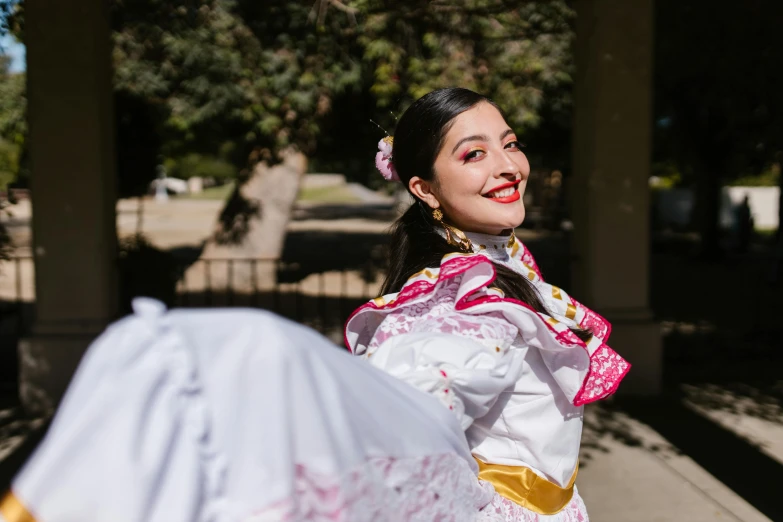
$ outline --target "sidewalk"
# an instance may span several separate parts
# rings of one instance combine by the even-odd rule
[[[694,460],[649,426],[622,413],[608,412],[600,406],[592,406],[587,409],[579,477],[576,484],[585,501],[591,522],[699,522],[716,521],[767,522],[771,520],[698,464]],[[750,482],[754,477],[745,475]]]

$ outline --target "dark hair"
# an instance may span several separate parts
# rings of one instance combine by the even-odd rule
[[[464,88],[447,88],[433,91],[414,102],[401,117],[396,128],[392,152],[394,166],[403,185],[407,188],[411,178],[417,176],[427,181],[434,180],[434,162],[442,147],[446,135],[458,115],[481,103],[489,103],[497,107],[491,100],[484,96]],[[439,226],[432,216],[432,209],[425,203],[414,196],[414,204],[392,225],[389,270],[382,286],[381,294],[398,292],[412,275],[426,268],[439,266],[443,256],[460,250],[447,242],[438,232]],[[494,285],[501,289],[506,296],[523,302],[538,312],[549,313],[536,289],[527,278],[502,265],[495,264],[496,278]],[[585,341],[590,333],[576,328],[575,333]]]

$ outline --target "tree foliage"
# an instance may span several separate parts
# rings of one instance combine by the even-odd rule
[[[453,2],[397,2],[369,0],[341,3],[333,0],[291,1],[222,0],[166,2],[150,0],[115,0],[115,60],[117,89],[159,105],[165,155],[213,152],[242,165],[259,159],[274,160],[279,151],[291,146],[312,155],[319,144],[339,143],[342,155],[369,158],[381,132],[369,126],[369,117],[393,132],[394,113],[433,88],[458,84],[490,94],[509,110],[510,122],[523,132],[540,124],[540,108],[549,100],[552,106],[567,106],[570,75],[571,11],[564,1],[524,2],[465,0]]]
[[[8,70],[10,59],[6,56],[0,54],[0,190],[4,189],[18,178],[20,171],[24,171],[23,160],[23,154],[27,127],[25,115],[26,106],[24,93],[25,89],[25,74],[11,74]]]
[[[275,161],[281,151],[291,146],[312,156],[320,144],[325,164],[369,166],[374,143],[383,134],[369,123],[370,118],[393,133],[395,116],[416,98],[437,87],[460,85],[489,94],[508,110],[509,122],[522,133],[540,126],[542,109],[560,111],[570,103],[569,92],[573,12],[565,0],[532,2],[501,0],[450,0],[395,2],[388,0],[266,0],[112,0],[116,104],[120,137],[121,177],[138,178],[120,184],[124,192],[134,191],[153,175],[151,164],[193,153],[212,155],[241,169],[259,160]],[[24,4],[6,1],[6,29],[24,38]]]

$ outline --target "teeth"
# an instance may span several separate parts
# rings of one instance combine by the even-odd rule
[[[489,197],[494,198],[501,198],[511,196],[516,191],[516,187],[509,187],[504,189],[495,191],[489,194]]]

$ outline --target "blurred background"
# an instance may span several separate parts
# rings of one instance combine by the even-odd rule
[[[783,505],[775,498],[783,471],[783,303],[783,236],[780,232],[783,149],[783,4],[778,0],[713,1],[701,0],[410,0],[112,0],[0,1],[0,490],[4,489],[41,434],[86,346],[110,322],[129,313],[132,296],[153,296],[173,307],[247,306],[268,309],[314,328],[341,345],[342,325],[353,309],[377,294],[389,256],[386,230],[410,201],[400,186],[385,182],[373,167],[377,144],[411,102],[434,88],[460,85],[488,95],[504,108],[534,169],[525,196],[528,217],[516,234],[530,247],[548,280],[564,288],[614,323],[612,346],[635,366],[617,398],[604,405],[588,407],[579,484],[594,521],[783,520]]]

